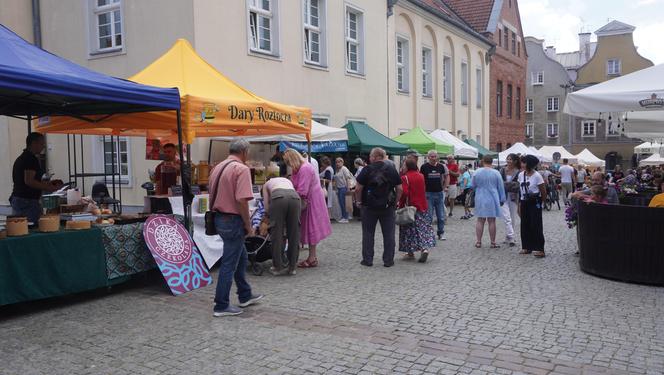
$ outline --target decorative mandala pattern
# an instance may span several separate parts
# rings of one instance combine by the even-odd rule
[[[163,252],[173,256],[177,256],[182,254],[185,251],[183,238],[176,228],[166,225],[160,225],[156,227],[154,235],[156,242]]]

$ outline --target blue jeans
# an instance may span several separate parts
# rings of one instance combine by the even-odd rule
[[[444,192],[426,192],[426,197],[428,205],[428,213],[433,219],[434,215],[433,214],[435,209],[435,216],[437,220],[437,235],[441,235],[444,234],[444,229],[446,216],[445,211],[445,201]]]
[[[348,219],[348,214],[346,208],[346,197],[347,187],[341,187],[343,188],[338,188],[337,193],[337,195],[341,210],[341,215],[342,219]]]
[[[10,204],[12,208],[12,215],[19,216],[23,216],[27,217],[28,221],[33,223],[37,226],[39,218],[42,214],[42,209],[41,204],[39,199],[28,199],[19,197],[11,196],[10,199]]]
[[[251,288],[245,278],[245,273],[248,261],[247,251],[244,244],[245,234],[243,221],[241,216],[216,213],[215,218],[215,226],[224,243],[223,248],[223,255],[220,261],[219,275],[216,290],[214,311],[221,311],[225,309],[229,306],[230,291],[234,279],[237,287],[237,292],[240,302],[245,302],[251,298],[252,293]]]

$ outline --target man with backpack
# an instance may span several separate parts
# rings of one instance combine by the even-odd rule
[[[362,217],[362,265],[369,267],[373,265],[375,228],[378,222],[380,222],[384,245],[383,262],[385,267],[390,267],[394,265],[395,243],[395,207],[402,194],[401,179],[396,169],[385,162],[386,152],[380,148],[373,148],[370,154],[370,164],[363,169],[356,179],[355,197],[357,204],[361,207]]]

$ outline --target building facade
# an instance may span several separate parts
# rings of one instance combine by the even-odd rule
[[[528,59],[526,95],[524,104],[526,145],[540,147],[546,145],[554,145],[571,146],[573,130],[572,118],[562,110],[568,93],[572,90],[573,84],[566,69],[556,59],[555,47],[549,46],[545,49],[543,45],[544,41],[533,37],[525,37]]]
[[[561,63],[566,64],[571,76],[575,77],[574,91],[580,90],[602,82],[652,66],[652,62],[639,54],[633,40],[633,33],[636,27],[617,21],[612,21],[596,31],[597,43],[591,43],[589,33],[580,34],[580,51],[559,55],[558,59]],[[622,119],[620,114],[599,114],[597,118],[584,118],[574,117],[571,147],[571,152],[580,152],[583,148],[587,148],[597,156],[607,161],[607,168],[612,169],[615,164],[621,164],[626,168],[633,164],[634,148],[641,140],[629,138],[623,135],[620,125]]]
[[[472,25],[474,29],[491,39],[495,45],[495,52],[491,57],[489,81],[490,81],[490,139],[489,144],[492,149],[500,151],[509,147],[514,143],[524,141],[525,116],[523,114],[523,107],[526,90],[527,53],[525,46],[518,4],[518,0],[480,0],[476,1],[458,0],[444,0],[455,12]]]
[[[386,135],[394,136],[417,125],[430,129],[444,128],[486,143],[489,137],[487,102],[489,66],[483,64],[492,44],[451,13],[446,15],[443,4],[432,0],[346,0],[242,0],[222,2],[210,0],[185,1],[168,0],[41,0],[39,23],[43,48],[93,70],[123,78],[132,76],[169,49],[178,38],[187,38],[201,56],[230,79],[268,100],[312,108],[316,121],[333,126],[341,126],[351,120],[364,121]],[[114,153],[121,175],[123,202],[128,205],[142,205],[145,193],[140,186],[159,162],[145,160],[145,139],[122,138]],[[77,155],[89,171],[99,172],[110,168],[110,144],[95,136],[86,136],[84,153]],[[47,169],[61,178],[68,174],[67,138],[63,135],[47,135]],[[22,14],[27,15],[16,27],[25,38],[31,39],[32,22],[30,2],[19,6],[10,0],[0,0],[5,19],[13,19]],[[209,140],[199,138],[192,146],[192,161],[208,160]],[[15,146],[8,153],[3,170],[8,171],[22,147]],[[448,84],[443,79],[444,61],[449,61],[451,73]],[[255,146],[258,155],[270,155],[272,146]],[[12,186],[9,182],[1,187],[6,194],[0,200],[5,204]],[[22,145],[27,130],[22,126],[17,137]],[[224,155],[223,147],[213,152],[213,158]],[[450,92],[450,103],[443,100],[446,92]],[[86,179],[88,190],[95,181]],[[1,131],[13,130],[12,126],[4,126]],[[466,104],[460,101],[465,91]]]

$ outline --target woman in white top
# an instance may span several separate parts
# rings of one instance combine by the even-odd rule
[[[520,199],[519,212],[521,219],[521,233],[522,249],[518,254],[528,254],[533,253],[534,256],[541,258],[545,256],[544,247],[545,241],[543,231],[542,213],[543,201],[547,199],[547,195],[544,179],[535,169],[539,161],[534,155],[527,155],[520,160],[526,169],[518,174],[518,181],[520,185]]]
[[[301,202],[300,197],[296,191],[292,182],[286,178],[280,177],[269,178],[263,187],[263,193],[265,214],[269,219],[269,230],[271,235],[273,267],[269,271],[275,275],[294,275],[298,260],[299,254]],[[284,266],[283,256],[284,240],[284,228],[286,231],[286,236],[288,240],[287,259],[288,257],[288,267]]]
[[[507,157],[507,162],[505,167],[501,169],[501,173],[504,184],[506,196],[506,202],[501,208],[502,213],[505,224],[506,237],[505,242],[509,244],[509,246],[515,246],[515,238],[514,227],[516,226],[516,222],[518,207],[519,183],[517,181],[517,177],[521,167],[519,156],[515,154],[509,154]]]
[[[337,170],[334,176],[334,188],[336,189],[338,201],[341,209],[341,218],[338,223],[348,223],[348,213],[346,207],[346,194],[352,187],[354,181],[354,177],[347,167],[344,166],[344,161],[340,156],[335,160],[336,164]]]
[[[363,159],[359,158],[356,158],[354,161],[354,165],[356,169],[354,176],[356,179],[366,164]]]

